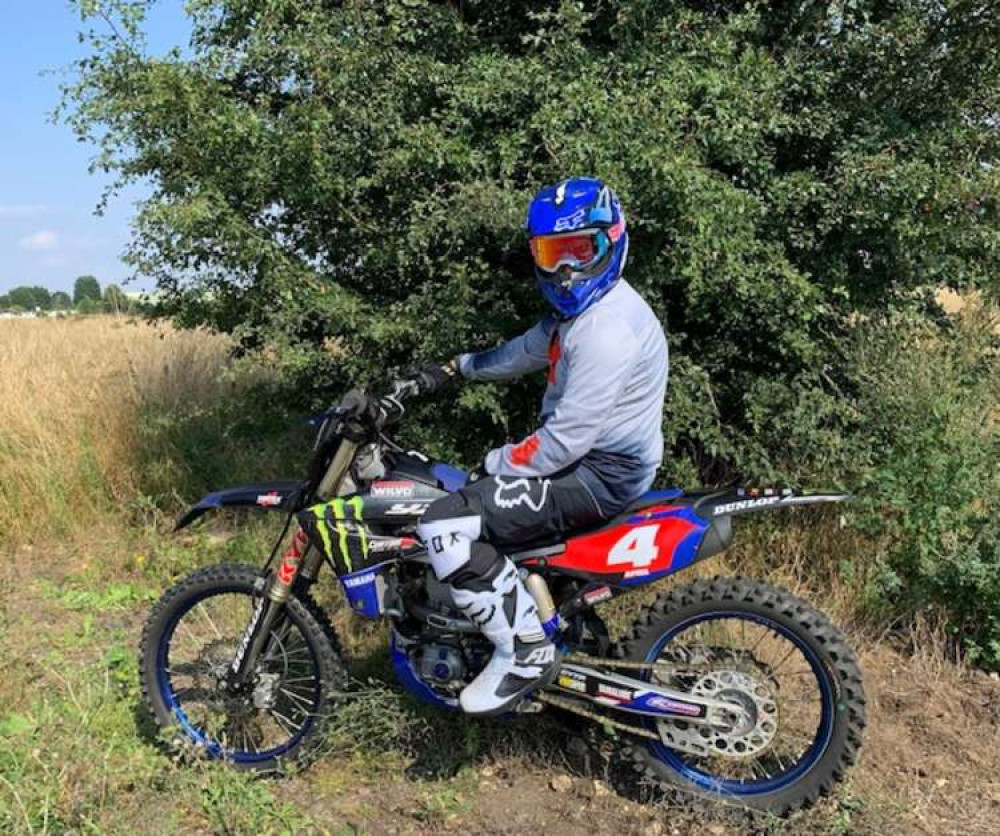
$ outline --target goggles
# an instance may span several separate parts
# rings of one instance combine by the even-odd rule
[[[551,273],[562,267],[567,267],[574,271],[585,270],[597,263],[606,255],[611,245],[619,239],[624,229],[624,220],[607,229],[587,229],[549,235],[541,235],[531,238],[529,244],[535,263],[540,270]]]

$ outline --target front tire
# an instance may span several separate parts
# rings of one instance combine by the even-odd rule
[[[767,707],[759,713],[761,725],[742,737],[705,734],[699,727],[678,722],[648,722],[662,740],[630,743],[629,752],[638,771],[653,784],[780,815],[812,805],[819,797],[829,794],[857,757],[866,720],[865,697],[858,662],[843,636],[823,614],[785,590],[746,578],[704,579],[662,595],[638,617],[630,634],[615,649],[617,657],[632,661],[681,660],[693,667],[695,659],[708,672],[697,679],[704,692],[721,699],[728,684],[734,694],[742,683],[748,683],[746,705]],[[782,759],[779,742],[782,724],[806,713],[799,704],[811,694],[815,701],[816,732],[793,735],[803,752]],[[763,660],[761,647],[769,635],[803,658],[802,671],[782,681],[783,660]],[[684,636],[707,629],[712,639],[685,645]],[[766,637],[740,644],[739,631],[746,637],[747,628]],[[704,752],[694,749],[704,741]],[[677,740],[688,749],[677,749]]]
[[[155,605],[145,625],[140,646],[140,678],[145,703],[160,729],[169,730],[171,742],[177,749],[231,762],[237,769],[264,772],[276,771],[286,764],[306,762],[322,741],[324,728],[338,697],[346,688],[348,678],[336,642],[324,613],[307,593],[290,596],[285,608],[286,619],[280,631],[274,630],[271,652],[263,654],[244,691],[237,696],[225,692],[220,683],[254,610],[264,596],[267,575],[249,566],[217,565],[194,572],[169,589]]]

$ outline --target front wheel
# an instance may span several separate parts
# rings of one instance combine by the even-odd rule
[[[647,722],[659,739],[631,745],[631,755],[640,773],[655,783],[781,815],[808,806],[830,791],[856,759],[866,718],[864,693],[858,664],[843,635],[822,614],[785,590],[742,578],[718,578],[696,582],[662,595],[640,615],[629,636],[617,647],[617,655],[630,661],[657,662],[656,672],[645,671],[643,678],[653,683],[740,705],[745,721],[740,725],[725,729],[676,720]]]
[[[194,572],[167,591],[155,606],[146,623],[141,641],[141,680],[144,699],[159,728],[171,730],[176,746],[228,761],[241,770],[274,771],[283,763],[304,761],[322,740],[323,727],[338,694],[346,688],[347,676],[329,625],[319,607],[307,595],[290,597],[285,607],[284,618],[273,628],[264,652],[239,689],[228,688],[227,673],[246,629],[263,599],[267,576],[250,566],[220,565]]]

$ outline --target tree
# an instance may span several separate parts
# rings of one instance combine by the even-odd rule
[[[0,311],[9,309],[11,306],[9,295],[3,293],[0,297]]]
[[[71,297],[66,293],[62,291],[57,291],[52,294],[51,301],[51,310],[67,310],[73,308],[73,303]]]
[[[103,309],[102,302],[99,300],[95,300],[85,296],[75,307],[78,312],[82,314],[95,314],[100,313]]]
[[[129,308],[129,301],[127,297],[118,285],[113,284],[109,284],[105,289],[103,298],[104,308],[106,312],[118,314],[127,312]]]
[[[96,302],[100,302],[102,298],[100,285],[97,279],[90,275],[78,277],[74,284],[73,303],[78,305],[85,300],[91,300]]]
[[[669,324],[674,352],[668,432],[672,447],[710,481],[742,472],[775,478],[787,465],[787,446],[768,437],[766,417],[792,385],[838,398],[837,350],[857,313],[874,313],[935,285],[997,289],[1000,254],[996,113],[1000,100],[1000,6],[985,3],[859,0],[833,15],[824,4],[605,2],[435,2],[410,0],[373,4],[333,4],[320,0],[218,0],[191,5],[195,31],[190,50],[162,60],[142,55],[141,3],[104,3],[119,12],[120,36],[97,29],[69,97],[72,123],[82,138],[99,142],[104,164],[126,181],[149,178],[156,186],[140,208],[129,258],[137,273],[156,279],[162,313],[238,333],[247,350],[272,342],[293,384],[323,400],[349,380],[374,380],[419,358],[441,357],[515,333],[540,313],[520,226],[532,190],[572,173],[601,174],[618,188],[632,226],[629,276]],[[536,383],[496,396],[464,394],[461,421],[439,421],[430,434],[473,459],[502,426],[525,427],[534,413]]]
[[[38,309],[48,310],[51,302],[51,294],[47,289],[39,286],[22,286],[12,289],[8,294],[11,305],[30,311]]]

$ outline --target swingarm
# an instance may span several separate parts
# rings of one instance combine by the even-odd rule
[[[718,700],[652,684],[648,682],[570,662],[565,662],[552,686],[578,698],[582,698],[606,708],[662,719],[681,720],[691,723],[727,728],[744,725],[750,719],[745,708],[738,703]],[[604,664],[606,660],[594,660]],[[656,667],[652,663],[647,667]]]

